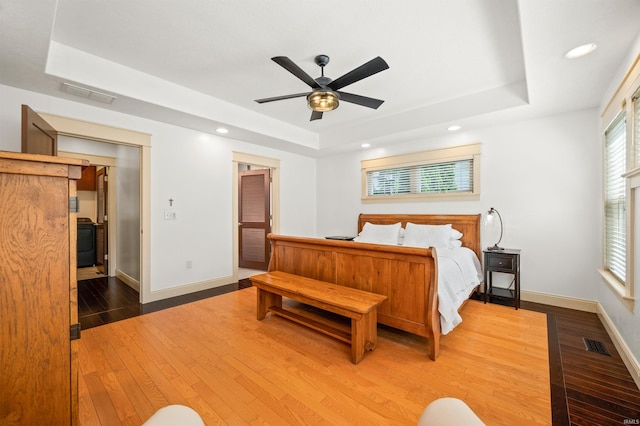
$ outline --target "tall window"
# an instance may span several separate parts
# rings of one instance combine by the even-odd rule
[[[448,197],[453,198],[479,198],[479,158],[480,144],[463,146],[362,161],[363,183],[363,200],[390,201],[411,198],[427,199]]]
[[[610,272],[623,284],[626,279],[626,180],[623,176],[626,170],[626,125],[625,114],[621,112],[605,132],[605,257],[605,268]]]

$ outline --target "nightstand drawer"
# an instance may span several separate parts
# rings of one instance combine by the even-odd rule
[[[491,256],[488,256],[488,264],[486,267],[494,271],[515,272],[517,268],[516,260],[516,256],[504,256],[496,254],[492,254]]]

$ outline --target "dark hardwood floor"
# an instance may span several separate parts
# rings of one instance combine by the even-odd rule
[[[142,311],[139,301],[139,293],[118,279],[113,277],[103,278],[94,278],[78,282],[78,313],[81,329],[86,329],[105,324],[140,315]]]
[[[546,313],[548,317],[549,355],[553,425],[617,425],[640,424],[640,392],[596,314],[522,301],[522,308]],[[237,290],[252,285],[248,278],[237,283],[170,299],[140,305],[138,293],[117,278],[97,278],[78,282],[78,300],[81,328],[85,329]],[[609,355],[586,351],[584,338],[601,342]]]
[[[139,293],[120,280],[114,277],[95,278],[78,282],[78,313],[81,329],[87,329],[97,326],[176,306],[226,293],[251,286],[250,279],[241,280],[237,283],[227,285],[186,295],[149,303],[143,305],[139,303]]]
[[[554,425],[617,425],[640,424],[640,392],[597,314],[522,301],[522,308],[547,313],[548,317],[552,405]],[[609,355],[587,351],[584,338],[600,342]]]

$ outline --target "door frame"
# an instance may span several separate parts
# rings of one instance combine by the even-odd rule
[[[151,193],[150,189],[151,179],[151,134],[144,133],[75,119],[67,117],[38,112],[59,134],[78,138],[129,146],[139,147],[140,151],[140,282],[140,303],[153,301],[150,284],[151,268],[150,250],[151,244]]]
[[[271,197],[272,221],[271,232],[278,234],[280,230],[280,160],[241,152],[232,151],[232,227],[233,241],[232,245],[233,261],[233,278],[234,282],[238,282],[239,256],[239,234],[238,230],[239,216],[239,205],[238,168],[239,164],[246,164],[261,167],[266,167],[271,169]]]

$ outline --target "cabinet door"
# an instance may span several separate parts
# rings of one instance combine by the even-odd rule
[[[96,166],[88,166],[82,168],[82,176],[77,182],[77,190],[96,191]]]
[[[0,288],[0,364],[2,368],[0,375],[0,425],[72,424],[71,386],[70,293],[69,182],[67,178],[1,173],[0,178]]]

